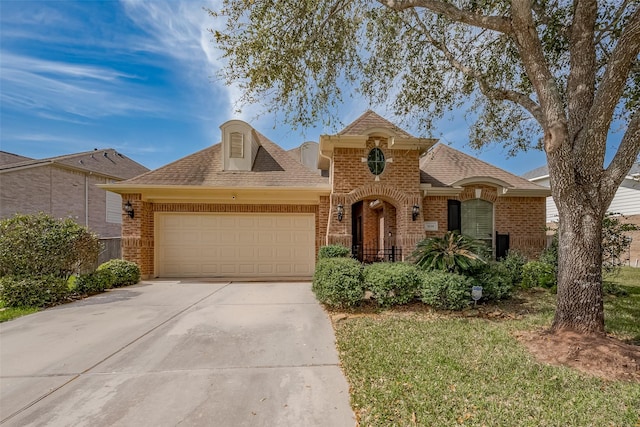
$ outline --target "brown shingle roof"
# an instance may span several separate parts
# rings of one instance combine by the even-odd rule
[[[400,128],[371,110],[367,110],[366,112],[338,133],[338,135],[364,135],[367,130],[373,128],[382,128],[389,129],[400,136],[409,138],[413,137],[409,133]]]
[[[128,185],[175,185],[221,187],[245,187],[249,188],[270,187],[314,187],[328,185],[328,179],[320,176],[310,171],[283,149],[258,132],[254,131],[261,144],[257,154],[251,171],[223,171],[222,146],[221,142],[162,167],[124,182]]]
[[[32,160],[31,158],[11,153],[3,151],[0,151],[0,166],[21,162]]]
[[[16,168],[33,167],[48,165],[55,165],[64,166],[95,173],[119,179],[128,179],[149,171],[149,169],[113,149],[103,149],[42,159],[31,159],[0,166],[0,172],[9,171]]]
[[[430,184],[434,187],[447,187],[463,179],[477,177],[489,177],[501,180],[509,184],[515,189],[534,190],[544,189],[545,188],[531,182],[485,162],[454,149],[444,144],[438,144],[421,158],[420,162],[421,176],[421,183]]]

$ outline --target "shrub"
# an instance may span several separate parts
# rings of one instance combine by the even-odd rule
[[[425,239],[419,242],[412,256],[416,264],[421,268],[427,270],[440,270],[450,272],[463,273],[470,270],[480,264],[485,263],[481,255],[485,250],[483,244],[467,236],[461,235],[456,232],[447,232],[444,237],[440,238],[437,237]]]
[[[351,251],[347,247],[340,245],[334,244],[336,245],[330,245],[324,246],[319,249],[318,258],[320,259],[333,258],[350,257]]]
[[[364,296],[364,287],[362,273],[362,266],[357,260],[350,258],[326,258],[318,261],[313,279],[312,289],[318,300],[322,303],[335,307],[349,307],[357,305],[361,302]]]
[[[473,280],[465,276],[453,273],[438,271],[431,271],[427,272],[423,272],[422,277],[420,292],[421,301],[435,308],[439,309],[460,310],[468,306],[471,300],[471,289],[473,285]]]
[[[373,297],[379,306],[389,306],[399,304],[406,304],[414,299],[419,288],[421,280],[420,275],[415,266],[409,264],[399,263],[377,263],[366,266],[363,273],[364,279],[365,289],[371,291]]]
[[[33,215],[25,215],[17,214],[10,218],[0,221],[0,275],[27,276],[34,277],[52,275],[66,279],[72,274],[93,268],[97,259],[100,248],[98,237],[69,218],[65,219],[56,219],[43,213]]]
[[[503,266],[505,271],[507,272],[510,277],[512,285],[516,286],[520,284],[522,280],[522,273],[523,267],[528,261],[526,256],[519,252],[515,250],[509,250],[506,257],[500,260],[499,264]]]
[[[487,301],[496,301],[508,298],[511,296],[514,286],[514,280],[513,271],[509,269],[509,267],[502,262],[495,262],[487,265],[483,272],[473,278],[478,286],[482,286],[482,300]]]
[[[110,270],[106,269],[102,269],[91,273],[78,275],[75,282],[75,291],[80,294],[93,294],[103,292],[103,291],[112,287],[114,281],[114,277]]]
[[[49,275],[51,276],[31,277],[27,277],[5,276],[0,278],[0,298],[4,303],[6,307],[44,307],[56,304],[64,300],[69,295],[69,289],[65,279]]]
[[[138,283],[140,279],[140,268],[136,263],[121,259],[113,259],[102,264],[98,267],[97,271],[108,270],[113,274],[113,285],[115,287],[132,285]]]
[[[527,288],[535,287],[537,286],[547,288],[553,288],[556,284],[556,279],[555,268],[553,265],[539,261],[531,261],[523,266],[522,287]]]

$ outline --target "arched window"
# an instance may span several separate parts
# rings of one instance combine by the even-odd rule
[[[492,247],[493,239],[493,203],[480,199],[471,199],[461,202],[461,233],[482,241],[486,242],[488,247]]]

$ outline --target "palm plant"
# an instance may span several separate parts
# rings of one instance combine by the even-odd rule
[[[449,231],[442,237],[434,237],[425,239],[418,243],[416,250],[412,253],[412,258],[419,267],[426,270],[440,270],[462,274],[476,266],[485,263],[482,253],[487,251],[484,244],[469,237],[458,233]]]

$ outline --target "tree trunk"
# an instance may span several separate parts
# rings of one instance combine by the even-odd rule
[[[552,331],[567,329],[589,334],[604,334],[604,315],[602,285],[602,216],[597,208],[584,204],[574,203],[560,209],[559,239],[557,308],[552,326]]]

